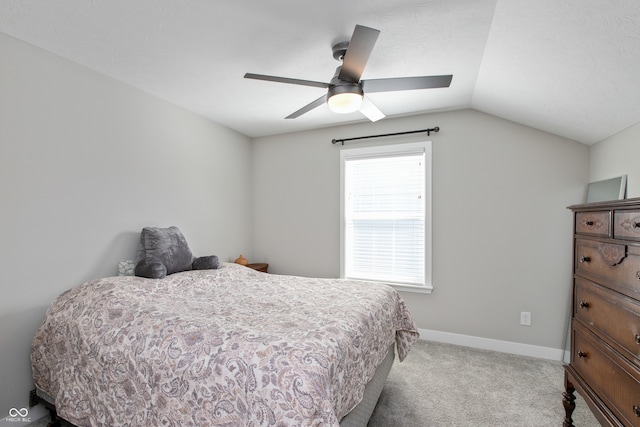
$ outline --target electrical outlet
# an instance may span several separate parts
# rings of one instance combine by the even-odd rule
[[[531,313],[529,312],[521,312],[520,315],[520,324],[526,326],[531,326]]]

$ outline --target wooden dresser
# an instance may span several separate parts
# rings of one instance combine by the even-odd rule
[[[566,414],[563,427],[573,426],[571,416],[575,406],[575,389],[582,395],[602,425],[623,426],[640,426],[640,198],[608,202],[602,202],[569,206],[574,213],[573,309],[571,325],[571,350],[570,363],[565,366],[565,391],[563,401]]]

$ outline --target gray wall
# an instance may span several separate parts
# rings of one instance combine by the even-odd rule
[[[640,159],[640,122],[619,133],[591,147],[590,170],[590,181],[592,182],[626,174],[627,176],[627,198],[631,198],[640,197],[640,168],[638,165],[638,159]]]
[[[251,257],[251,143],[249,138],[104,76],[76,65],[0,33],[0,291],[0,419],[6,417],[10,408],[26,406],[28,391],[32,388],[29,355],[30,341],[52,300],[64,290],[89,279],[117,274],[117,260],[133,258],[141,228],[145,226],[180,226],[195,255],[217,254],[225,261],[233,260],[240,252]]]
[[[331,139],[394,132],[439,126],[442,131],[429,137],[433,142],[433,276],[434,292],[430,295],[402,292],[420,328],[563,350],[569,313],[571,262],[572,217],[566,206],[583,201],[588,177],[590,147],[472,110],[463,110],[324,129],[255,139],[253,143],[254,255],[256,261],[270,262],[270,272],[336,278],[339,272],[339,147],[330,143]],[[414,140],[420,137],[412,136],[366,142],[349,142],[348,147]],[[519,325],[521,311],[532,312],[532,327]]]

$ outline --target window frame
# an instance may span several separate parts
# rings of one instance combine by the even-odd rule
[[[425,205],[424,232],[424,269],[424,285],[412,285],[379,281],[393,287],[397,290],[421,293],[431,293],[433,289],[432,276],[432,145],[431,141],[420,141],[418,142],[392,144],[353,148],[345,148],[340,151],[340,278],[346,278],[346,237],[345,200],[345,167],[348,160],[387,156],[404,155],[423,151],[425,162],[425,188],[424,201]]]

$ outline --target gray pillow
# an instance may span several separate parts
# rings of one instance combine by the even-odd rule
[[[194,259],[192,265],[193,270],[216,269],[218,269],[220,265],[218,256],[213,255],[209,255],[211,256],[207,256],[199,257]]]
[[[135,276],[148,278],[155,279],[160,279],[166,277],[167,273],[166,267],[162,263],[157,261],[151,262],[147,262],[143,260],[136,264],[134,271]]]
[[[168,228],[144,227],[141,233],[140,242],[136,262],[135,274],[138,276],[152,278],[161,278],[173,273],[190,270],[192,269],[193,256],[184,236],[177,227],[173,226]]]

